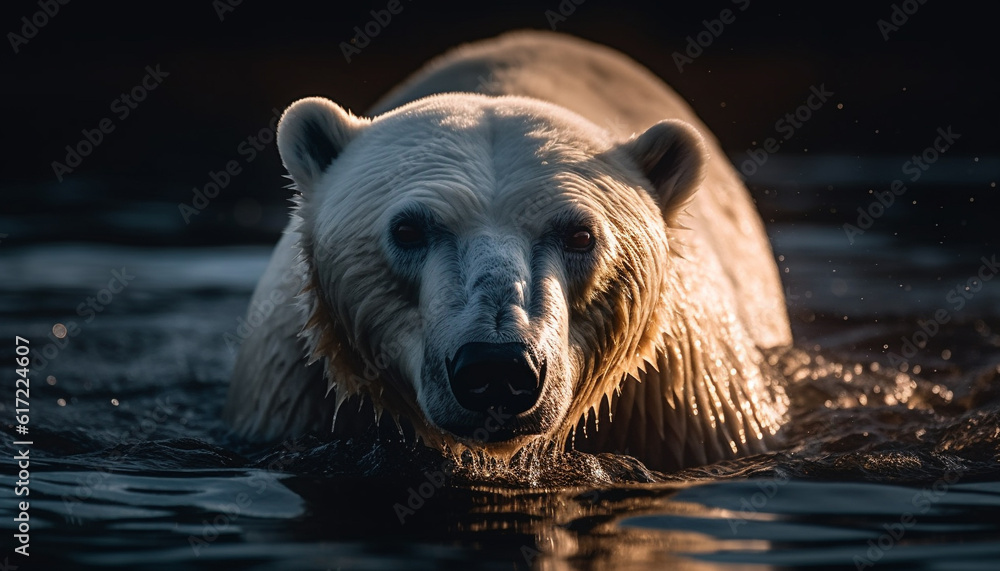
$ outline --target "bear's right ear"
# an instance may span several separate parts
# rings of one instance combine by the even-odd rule
[[[293,103],[283,114],[277,127],[277,144],[282,161],[299,190],[305,193],[311,192],[319,178],[339,155],[347,144],[370,122],[366,119],[355,117],[330,100],[319,97],[309,97]]]

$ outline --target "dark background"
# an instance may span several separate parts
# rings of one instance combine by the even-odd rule
[[[360,1],[352,4],[244,1],[220,17],[212,0],[180,3],[69,2],[14,54],[9,36],[1,47],[4,112],[4,166],[0,175],[0,238],[5,246],[46,241],[100,241],[139,245],[192,245],[273,241],[285,222],[289,193],[274,143],[249,163],[237,147],[268,124],[273,112],[306,95],[324,95],[359,113],[429,58],[457,44],[520,28],[551,29],[545,11],[559,11],[560,1],[485,3],[402,1],[403,10],[348,64],[338,46],[387,5],[385,0]],[[997,207],[999,118],[995,23],[986,6],[939,0],[904,3],[919,9],[886,41],[875,22],[892,17],[894,2],[878,1],[863,4],[751,1],[745,12],[729,1],[669,3],[587,0],[577,7],[565,0],[562,9],[575,8],[556,29],[615,47],[652,69],[687,99],[738,163],[746,158],[745,150],[776,134],[774,122],[803,103],[811,86],[824,86],[835,94],[748,182],[766,221],[839,226],[856,220],[856,208],[872,202],[871,190],[886,190],[906,159],[933,143],[936,129],[951,126],[962,138],[871,231],[895,240],[990,250]],[[736,10],[736,20],[680,74],[671,56],[725,8]],[[187,225],[177,207],[234,159],[243,171]],[[116,128],[60,183],[51,165],[107,116]],[[111,102],[140,82],[147,66],[157,66],[170,75],[123,121],[110,110]],[[40,10],[38,2],[18,1],[5,3],[0,23],[5,34],[22,32],[23,21]]]

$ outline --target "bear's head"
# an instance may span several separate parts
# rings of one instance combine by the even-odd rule
[[[704,177],[705,152],[701,137],[686,123],[665,120],[624,142],[564,108],[528,98],[443,94],[422,99],[372,119],[356,117],[324,98],[307,98],[294,103],[281,118],[277,138],[281,157],[300,195],[298,211],[308,322],[304,331],[313,359],[325,359],[335,407],[354,394],[371,398],[377,412],[408,421],[425,440],[470,445],[503,453],[536,441],[563,441],[584,416],[654,356],[671,292],[663,283],[672,261],[671,226]]]

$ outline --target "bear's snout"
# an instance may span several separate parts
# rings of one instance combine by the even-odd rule
[[[493,409],[505,414],[516,415],[527,411],[535,405],[541,392],[545,375],[545,363],[537,358],[524,343],[501,343],[471,342],[460,346],[453,359],[445,360],[451,388],[456,399],[461,406],[472,412],[483,413]]]

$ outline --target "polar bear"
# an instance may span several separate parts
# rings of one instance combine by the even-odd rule
[[[518,32],[456,48],[428,64],[376,104],[367,117],[355,116],[327,99],[312,97],[293,103],[281,117],[277,138],[280,155],[298,194],[291,220],[251,301],[251,308],[277,298],[239,348],[224,415],[241,437],[270,441],[315,430],[347,436],[386,430],[453,453],[470,450],[501,459],[532,449],[627,453],[657,470],[671,470],[761,452],[773,445],[787,413],[787,397],[762,356],[762,349],[790,344],[791,334],[776,266],[760,219],[745,188],[705,126],[670,88],[637,63],[606,47],[554,33]]]

